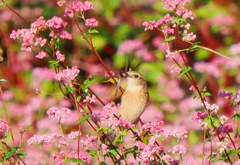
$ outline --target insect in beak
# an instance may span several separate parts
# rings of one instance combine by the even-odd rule
[[[124,73],[119,73],[119,75],[123,78],[127,77],[128,75],[126,72]]]

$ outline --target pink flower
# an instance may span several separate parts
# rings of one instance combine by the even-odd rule
[[[103,154],[103,155],[107,154],[110,150],[109,150],[107,145],[103,144],[100,146],[100,151],[98,151],[98,154]]]
[[[44,50],[41,51],[35,56],[36,58],[43,59],[43,58],[48,56],[48,52],[47,52]]]
[[[72,34],[68,33],[67,31],[63,30],[60,34],[60,38],[65,39],[71,40],[72,38]]]
[[[176,13],[177,15],[181,17],[187,19],[185,18],[189,18],[193,20],[194,19],[194,15],[192,11],[190,11],[184,7],[178,7]]]
[[[155,26],[156,21],[147,21],[149,22],[145,22],[141,25],[145,26],[145,30],[144,28],[145,32],[147,30],[152,30],[156,27]]]
[[[233,126],[235,125],[229,123],[229,124],[222,125],[217,128],[217,133],[220,134],[232,133],[233,131],[236,127],[237,126]]]
[[[79,151],[78,156],[79,154],[79,159],[83,161],[88,164],[90,164],[90,155],[85,151]]]
[[[57,2],[57,5],[61,7],[62,6],[67,2],[65,0],[61,0]]]
[[[65,59],[65,56],[62,54],[61,53],[58,49],[56,52],[56,54],[57,60],[62,61],[66,60]]]
[[[118,49],[117,53],[121,55],[124,54],[128,54],[134,52],[132,51],[137,51],[141,50],[146,49],[144,46],[143,42],[140,40],[134,39],[136,40],[127,40],[122,43],[121,44]]]
[[[64,16],[69,16],[67,17],[73,18],[74,14],[72,9],[66,8],[64,11]]]
[[[181,5],[185,5],[185,4],[190,2],[190,0],[163,0],[163,3],[164,9],[172,11],[176,9],[177,7]]]
[[[67,24],[67,22],[64,22],[62,19],[62,18],[54,16],[55,17],[53,17],[46,22],[46,26],[55,30],[58,30],[64,28]]]
[[[86,99],[83,100],[83,102],[91,103],[95,103],[96,101],[96,96],[94,95],[93,94],[91,98],[91,96],[87,96]]]
[[[162,32],[166,34],[174,34],[174,29],[167,26],[163,26],[162,28]]]
[[[32,72],[32,76],[34,80],[42,82],[42,81],[49,80],[47,81],[53,80],[55,79],[55,75],[56,75],[54,70],[50,69],[46,67],[35,67]]]
[[[96,136],[92,136],[86,135],[86,139],[85,140],[81,140],[81,143],[85,149],[88,149],[92,147],[97,147],[98,143],[98,137]]]
[[[81,11],[82,12],[89,10],[94,9],[92,2],[86,1],[84,3],[80,2],[74,2],[72,3],[72,7],[75,12]]]
[[[61,119],[65,119],[66,118],[71,114],[71,110],[67,108],[63,108],[51,107],[47,112],[47,113],[50,119],[51,118],[55,118],[58,119],[59,122]]]
[[[37,144],[42,145],[44,143],[49,143],[53,141],[53,140],[57,140],[65,138],[63,136],[57,133],[50,133],[52,134],[37,135],[32,136],[34,137],[29,138],[27,142],[29,144],[27,145]]]
[[[34,22],[29,26],[31,26],[30,31],[31,33],[36,34],[38,33],[36,32],[42,31],[46,29],[46,21],[45,21],[43,16],[40,17]]]
[[[224,150],[227,149],[228,145],[226,142],[216,142],[217,145],[220,153],[223,153]]]
[[[180,145],[176,145],[172,148],[173,149],[168,152],[172,152],[174,154],[185,154],[187,150],[184,146]]]
[[[1,118],[3,119],[0,119],[0,139],[2,139],[6,138],[6,137],[5,133],[8,132],[10,132],[10,128],[5,119]]]
[[[194,120],[198,120],[203,121],[208,115],[204,112],[198,111],[193,114],[191,119]]]
[[[72,67],[71,69],[67,68],[69,69],[65,69],[61,71],[58,73],[57,72],[56,79],[59,81],[64,81],[62,82],[66,85],[71,85],[77,75],[79,74],[80,70],[77,69],[77,67]]]
[[[80,132],[78,131],[75,132],[71,131],[69,135],[68,133],[68,138],[72,139],[76,139],[80,134]]]
[[[94,27],[98,26],[98,21],[97,20],[93,18],[94,19],[86,19],[85,25],[90,27]]]

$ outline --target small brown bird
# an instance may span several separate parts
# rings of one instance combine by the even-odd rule
[[[132,123],[136,123],[143,112],[145,108],[149,98],[149,96],[147,88],[147,84],[146,80],[143,75],[135,71],[129,71],[125,73],[120,73],[120,76],[127,79],[127,87],[121,98],[121,105],[118,114],[118,116],[123,118],[128,121]],[[105,134],[107,134],[107,138],[111,143],[115,144],[116,136],[115,132],[110,131]],[[107,143],[106,138],[102,137],[104,142]]]
[[[149,99],[149,96],[147,88],[147,84],[146,80],[143,75],[135,71],[129,71],[125,73],[121,73],[120,76],[127,79],[127,87],[121,99],[121,105],[119,111],[119,116],[132,123],[134,123],[138,120],[140,116],[143,112]]]

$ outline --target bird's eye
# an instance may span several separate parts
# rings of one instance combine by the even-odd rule
[[[136,78],[140,77],[136,74],[136,75],[133,76]]]

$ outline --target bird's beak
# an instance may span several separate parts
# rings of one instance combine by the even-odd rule
[[[125,72],[126,73],[119,73],[122,78],[124,78],[128,76],[129,75]]]

